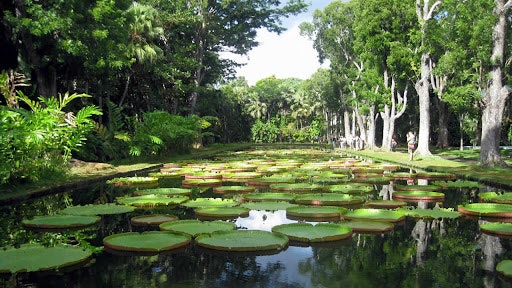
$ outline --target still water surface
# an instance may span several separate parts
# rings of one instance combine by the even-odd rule
[[[215,252],[191,245],[178,251],[151,256],[129,255],[118,255],[99,250],[89,265],[74,270],[57,273],[34,273],[0,278],[0,287],[223,287],[306,287],[512,287],[511,282],[498,274],[495,270],[496,263],[504,259],[512,259],[512,245],[510,240],[482,234],[477,226],[486,220],[462,218],[454,220],[422,220],[408,218],[391,232],[383,234],[354,234],[352,238],[345,241],[304,246],[292,244],[282,251],[267,255]],[[62,233],[36,232],[24,229],[20,222],[36,215],[54,214],[67,206],[113,202],[115,197],[131,193],[133,188],[121,187],[100,183],[92,186],[43,197],[12,205],[0,206],[0,246],[13,245],[35,241],[46,243],[64,242],[88,244],[92,247],[100,247],[103,237],[116,233],[141,229],[130,225],[130,217],[152,213],[165,213],[177,215],[181,219],[194,219],[193,211],[182,207],[156,209],[151,211],[139,209],[129,214],[104,216],[101,226],[83,230],[79,235]],[[268,231],[275,225],[297,222],[286,218],[285,211],[260,211],[252,210],[249,217],[233,219],[239,229],[256,229]],[[478,190],[455,189],[443,192],[447,195],[441,206],[456,209],[457,205],[477,200]],[[375,185],[376,190],[367,197],[378,200],[390,187],[386,185]],[[179,187],[181,179],[161,181],[160,187]],[[219,197],[209,189],[201,193],[200,197]],[[414,206],[431,207],[433,203],[409,203]],[[489,187],[479,191],[493,189]]]

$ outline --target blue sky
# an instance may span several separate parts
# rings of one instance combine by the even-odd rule
[[[250,85],[254,85],[259,80],[274,75],[278,78],[286,78],[293,77],[303,79],[309,78],[320,66],[316,52],[313,47],[313,43],[306,38],[300,35],[299,23],[312,20],[312,14],[315,9],[322,9],[329,4],[332,0],[311,0],[312,4],[307,12],[283,20],[283,23],[287,30],[279,35],[267,31],[263,29],[258,31],[257,41],[261,43],[259,46],[250,51],[246,57],[234,57],[237,61],[247,64],[236,71],[238,76],[244,76]]]

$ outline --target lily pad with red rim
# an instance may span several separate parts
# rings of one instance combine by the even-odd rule
[[[421,191],[397,191],[393,192],[392,196],[394,200],[415,201],[443,201],[445,197],[444,193],[431,191],[425,191],[419,190]]]
[[[298,204],[313,205],[338,206],[359,204],[364,203],[364,198],[347,194],[335,193],[323,193],[325,194],[318,193],[313,194],[306,194],[298,195],[293,201]]]
[[[398,200],[372,200],[370,201],[366,201],[365,206],[370,208],[389,209],[395,209],[399,207],[407,206],[407,202]]]
[[[441,187],[437,185],[395,185],[395,190],[400,191],[437,191],[441,190]]]
[[[204,234],[210,234],[216,231],[227,231],[236,229],[236,224],[231,222],[221,221],[211,221],[189,220],[180,220],[173,222],[163,223],[159,225],[160,229],[164,231],[173,231],[178,232],[185,233],[195,238],[199,235]]]
[[[252,201],[256,202],[261,201],[291,201],[296,198],[295,194],[286,193],[274,192],[263,192],[261,193],[252,193],[243,195],[242,199],[245,201]]]
[[[147,189],[137,190],[132,193],[136,196],[148,195],[152,194],[157,195],[180,196],[188,196],[192,194],[192,190],[188,188],[180,188],[174,187],[176,188],[159,188]]]
[[[108,203],[109,204],[94,204],[79,206],[81,205],[75,206],[71,206],[61,210],[61,213],[69,215],[103,215],[122,214],[132,212],[135,210],[135,207],[131,206]]]
[[[402,207],[395,210],[400,213],[406,216],[417,218],[423,218],[446,219],[455,219],[461,217],[462,215],[460,212],[456,211],[452,208],[445,208],[435,207],[431,209],[425,209],[414,207]]]
[[[86,227],[94,225],[101,221],[101,217],[94,215],[49,215],[45,216],[36,216],[32,219],[26,219],[21,222],[25,227],[43,229],[56,229],[77,228]]]
[[[191,236],[182,233],[167,231],[149,231],[141,233],[135,232],[130,232],[115,234],[105,237],[103,241],[104,246],[113,250],[139,252],[159,252],[171,250],[187,245],[191,242]]]
[[[286,209],[286,213],[287,217],[291,216],[293,217],[316,218],[340,218],[342,214],[346,213],[349,210],[345,208],[337,206],[297,206],[291,207]]]
[[[164,214],[151,214],[149,215],[143,215],[132,217],[131,220],[132,225],[146,226],[155,225],[160,225],[158,224],[169,222],[176,221],[180,218],[174,215]]]
[[[283,224],[272,227],[272,232],[276,233],[280,233],[286,236],[292,241],[309,242],[325,242],[346,239],[352,236],[352,229],[349,227],[344,225],[331,223],[319,223],[315,225],[308,223],[291,223],[287,224]]]
[[[208,187],[221,186],[222,184],[222,179],[186,179],[182,181],[182,186],[186,188],[195,187]]]
[[[395,211],[382,209],[366,208],[356,209],[343,214],[343,218],[351,220],[373,220],[390,222],[394,223],[399,222],[405,220],[405,216]]]
[[[252,193],[256,191],[256,187],[252,186],[247,186],[238,185],[234,186],[222,186],[214,187],[213,190],[214,193],[222,194],[229,193]]]
[[[197,245],[202,247],[216,250],[231,251],[251,251],[274,250],[283,250],[288,244],[289,240],[286,236],[279,234],[266,231],[254,230],[235,230],[233,231],[221,231],[213,232],[212,234],[200,235],[195,239]]]
[[[512,204],[512,192],[505,193],[489,192],[482,192],[478,194],[480,201],[485,202],[499,203],[508,204]]]
[[[510,278],[512,278],[512,260],[503,260],[499,262],[496,267],[496,271],[503,275],[504,276]]]
[[[165,206],[174,206],[185,202],[189,200],[189,196],[179,196],[169,197],[164,195],[147,194],[149,195],[136,196],[132,196],[116,198],[116,203],[127,205],[131,205],[137,207],[144,207]]]
[[[342,221],[341,224],[345,225],[351,228],[354,233],[364,234],[385,233],[393,230],[395,226],[393,223],[384,221],[366,220],[353,220],[351,221]]]
[[[250,209],[243,207],[203,207],[201,208],[195,208],[194,210],[196,217],[204,219],[231,219],[239,217],[248,217],[249,215]]]
[[[485,233],[491,235],[495,236],[499,236],[512,237],[512,223],[501,223],[497,222],[495,223],[483,223],[479,224],[480,230]]]
[[[252,210],[261,210],[270,211],[285,210],[290,207],[294,207],[299,205],[288,202],[284,201],[261,201],[259,202],[247,202],[240,205],[243,207],[248,208]]]
[[[299,183],[275,183],[277,184],[272,184],[268,187],[273,191],[278,191],[294,193],[315,192],[320,192],[323,188],[323,186],[319,184]]]
[[[458,205],[458,211],[466,215],[474,216],[491,217],[512,217],[512,204],[490,203],[470,203],[463,205]]]
[[[197,198],[181,204],[183,206],[191,208],[206,207],[232,207],[238,205],[238,204],[235,200],[231,199],[215,198]]]

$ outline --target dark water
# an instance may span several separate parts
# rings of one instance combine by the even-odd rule
[[[456,287],[512,287],[512,283],[495,272],[496,263],[504,259],[512,259],[512,245],[510,240],[481,234],[478,225],[486,220],[462,218],[454,220],[421,220],[409,218],[387,234],[354,234],[350,240],[304,247],[293,243],[284,250],[271,255],[223,253],[203,249],[192,244],[184,249],[170,253],[146,256],[136,255],[117,255],[98,249],[91,263],[71,271],[63,271],[56,273],[21,273],[17,275],[5,275],[0,281],[0,287],[215,287]],[[111,202],[118,196],[130,194],[133,188],[119,187],[100,183],[95,185],[40,198],[13,205],[0,207],[0,246],[17,245],[30,242],[49,244],[62,242],[100,247],[103,237],[116,233],[141,229],[130,225],[130,217],[151,213],[165,213],[177,215],[181,219],[193,218],[193,211],[183,208],[159,208],[155,210],[137,210],[129,214],[104,216],[100,226],[73,232],[58,233],[48,232],[43,233],[24,229],[20,221],[34,216],[53,214],[67,206]],[[284,211],[251,211],[248,218],[233,219],[239,229],[256,229],[269,231],[275,225],[297,221],[287,219]],[[455,208],[459,204],[475,201],[478,191],[457,189],[448,191],[443,206]],[[166,180],[159,184],[163,187],[178,187],[181,180]],[[369,198],[376,198],[389,187],[376,184],[376,191]],[[202,193],[199,197],[218,197],[210,189]],[[410,203],[430,208],[431,203]]]

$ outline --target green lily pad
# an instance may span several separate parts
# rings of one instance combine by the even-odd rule
[[[466,215],[474,216],[497,217],[512,217],[512,204],[490,203],[470,203],[463,205],[458,205],[458,211]]]
[[[262,193],[254,193],[246,194],[242,197],[244,201],[256,201],[254,202],[263,201],[292,201],[296,196],[297,195],[288,193],[270,192],[264,192]]]
[[[174,215],[164,214],[153,214],[149,215],[143,215],[132,217],[131,220],[132,225],[146,226],[153,225],[158,225],[162,223],[170,222],[179,220],[178,219],[178,217]]]
[[[112,204],[89,204],[91,205],[77,206],[71,206],[66,208],[61,211],[61,213],[69,215],[105,215],[120,214],[132,212],[135,210],[135,207],[131,206]]]
[[[262,201],[258,202],[247,202],[242,204],[241,206],[252,210],[263,210],[270,211],[285,210],[290,207],[294,207],[299,205],[283,201]]]
[[[508,236],[508,237],[512,236],[512,223],[481,223],[483,224],[479,224],[480,230],[485,233],[490,235],[497,236]]]
[[[478,198],[479,196],[480,201],[485,202],[499,203],[508,204],[512,204],[512,192],[505,193],[487,192],[481,192],[483,193],[479,193]]]
[[[365,177],[361,177],[361,175],[358,175],[359,177],[353,179],[352,182],[358,183],[375,184],[379,184],[384,185],[389,184],[392,179],[391,177],[385,176],[379,176]]]
[[[195,238],[196,237],[201,234],[210,234],[216,231],[224,231],[233,230],[236,228],[236,224],[231,222],[219,221],[211,221],[189,220],[180,220],[173,222],[163,223],[159,225],[160,229],[164,231],[172,231],[184,233],[189,235]]]
[[[250,209],[243,207],[203,207],[194,209],[195,214],[197,217],[215,219],[230,219],[238,217],[248,217]]]
[[[437,172],[417,172],[416,174],[416,178],[420,179],[435,180],[454,180],[456,179],[456,175],[451,173]]]
[[[136,196],[148,195],[152,194],[157,195],[178,196],[188,196],[192,194],[192,190],[188,188],[155,188],[151,189],[147,189],[137,190],[132,193]]]
[[[359,183],[349,183],[351,184],[346,184],[332,185],[324,187],[324,191],[329,192],[337,193],[356,194],[364,194],[373,192],[376,189],[371,185],[370,185]]]
[[[327,193],[323,194],[318,193],[314,194],[308,194],[298,195],[293,201],[298,204],[315,205],[335,206],[360,204],[364,202],[364,200],[362,197],[354,196],[348,194],[332,193]]]
[[[101,221],[101,217],[94,215],[48,215],[46,216],[36,216],[32,219],[28,220],[23,220],[22,223],[25,227],[43,229],[54,229],[75,228],[91,226],[100,222]]]
[[[247,172],[236,172],[227,173],[223,174],[222,179],[224,181],[235,181],[233,182],[242,181],[246,181],[250,179],[259,178],[263,175],[259,172],[251,172],[247,171]]]
[[[351,228],[354,233],[364,234],[369,233],[385,233],[393,230],[395,226],[394,224],[390,222],[370,220],[354,220],[350,221],[344,221],[340,223]]]
[[[222,174],[214,172],[195,172],[193,173],[189,173],[184,175],[185,180],[194,179],[199,179],[203,180],[210,179],[222,179]]]
[[[191,208],[206,207],[232,207],[237,205],[238,203],[233,200],[234,199],[213,198],[197,198],[197,199],[186,202],[181,204],[183,206]]]
[[[184,173],[179,171],[172,171],[172,172],[168,170],[167,171],[162,169],[160,172],[152,172],[148,173],[149,178],[150,177],[161,178],[180,178],[182,177]]]
[[[512,278],[512,260],[503,260],[499,262],[496,267],[496,271],[503,275],[504,276],[510,278]]]
[[[369,208],[390,209],[396,209],[396,208],[405,206],[408,204],[404,201],[394,200],[374,200],[370,201],[367,201],[364,205]]]
[[[352,211],[349,211],[342,216],[346,219],[353,220],[373,220],[390,222],[394,223],[403,221],[405,218],[405,216],[395,211],[382,209],[366,208],[356,209]]]
[[[272,232],[276,233],[280,233],[286,236],[292,241],[309,242],[322,242],[342,240],[352,236],[352,231],[350,227],[338,224],[326,223],[319,223],[315,225],[307,223],[291,223],[287,224],[283,224],[272,227]]]
[[[297,206],[291,207],[286,209],[286,213],[287,217],[290,216],[294,217],[317,218],[330,218],[341,217],[341,215],[345,213],[349,210],[343,207],[333,206]]]
[[[130,185],[150,185],[148,186],[158,185],[158,178],[154,177],[139,177],[136,176],[132,177],[119,177],[111,179],[106,181],[107,184],[113,184],[117,186]]]
[[[192,187],[208,187],[221,186],[222,184],[222,179],[186,179],[182,181],[182,186],[187,188]]]
[[[249,179],[248,181],[248,185],[258,187],[268,187],[272,184],[283,183],[295,183],[296,181],[297,180],[293,177],[260,177],[262,178],[257,178]]]
[[[0,273],[34,272],[39,271],[44,271],[60,269],[88,261],[92,255],[91,251],[81,249],[76,247],[66,246],[45,247],[37,244],[24,244],[19,248],[9,248],[0,250]]]
[[[282,250],[288,245],[289,239],[284,235],[258,230],[236,230],[232,231],[218,231],[211,234],[201,235],[196,238],[196,244],[202,247],[216,250],[231,251],[251,251],[274,250]]]
[[[323,186],[319,184],[299,183],[278,183],[276,184],[272,184],[268,187],[273,191],[280,191],[296,193],[311,192],[318,192],[322,190]]]
[[[172,250],[186,245],[191,242],[191,237],[186,234],[168,231],[148,231],[143,233],[131,232],[110,235],[103,239],[103,245],[109,249],[121,251],[142,252],[159,252]]]
[[[177,205],[183,203],[188,200],[189,200],[189,196],[178,196],[170,197],[163,195],[147,194],[149,195],[123,197],[117,198],[116,201],[117,203],[127,205],[131,205],[137,207],[143,207],[164,206],[168,206]]]
[[[392,194],[393,199],[399,200],[412,201],[443,201],[445,196],[444,193],[431,191],[397,191]]]
[[[433,184],[439,186],[443,189],[458,188],[481,188],[486,187],[478,182],[466,180],[457,180],[455,181],[434,181]]]
[[[417,218],[432,218],[436,219],[447,218],[453,219],[461,217],[462,215],[460,212],[456,211],[452,208],[442,208],[436,207],[432,209],[425,209],[410,207],[402,207],[397,209],[397,212],[401,213],[404,215]]]
[[[391,177],[396,180],[401,180],[414,179],[416,178],[416,174],[415,173],[403,172],[395,172],[388,174]]]
[[[213,192],[221,194],[228,193],[252,193],[256,191],[256,187],[252,186],[240,186],[236,185],[238,186],[221,186],[215,187],[213,188]]]
[[[400,191],[437,191],[441,190],[441,187],[437,185],[395,185],[395,190]]]

